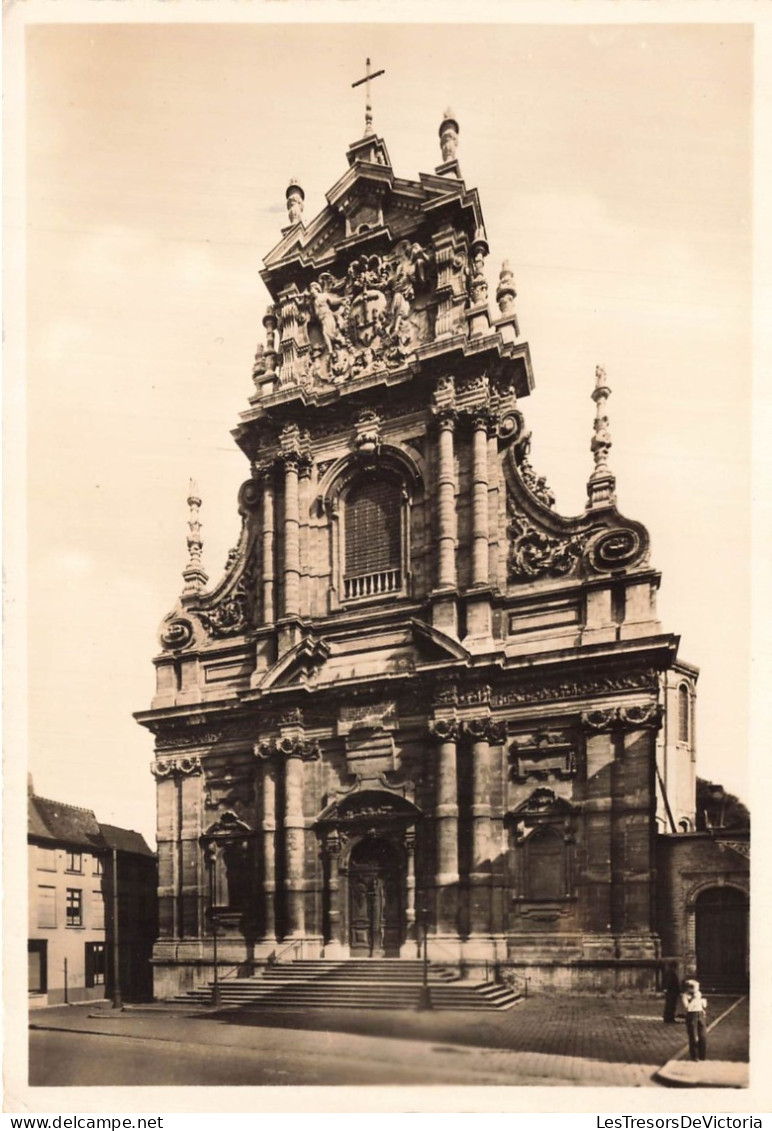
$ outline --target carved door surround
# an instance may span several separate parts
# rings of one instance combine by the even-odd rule
[[[422,813],[401,794],[387,788],[354,788],[326,808],[316,824],[324,861],[325,956],[398,957],[407,942],[415,938],[415,871],[414,860],[415,826]],[[363,783],[370,787],[376,783]]]

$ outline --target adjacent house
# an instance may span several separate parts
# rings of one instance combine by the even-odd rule
[[[36,796],[30,787],[28,795],[29,904],[28,950],[30,1002],[37,1005],[71,1003],[101,999],[114,993],[114,954],[118,942],[121,993],[128,998],[142,999],[152,996],[149,960],[156,931],[156,857],[139,833],[101,824],[91,810]],[[116,876],[118,899],[114,899]]]

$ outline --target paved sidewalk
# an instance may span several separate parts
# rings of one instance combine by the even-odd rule
[[[498,1013],[325,1010],[266,1012],[254,1010],[212,1010],[164,1004],[113,1011],[107,1006],[56,1007],[31,1013],[31,1027],[167,1041],[265,1049],[266,1028],[295,1034],[299,1046],[305,1042],[299,1032],[335,1034],[335,1039],[356,1038],[363,1045],[378,1042],[379,1057],[390,1056],[395,1062],[420,1054],[429,1072],[431,1064],[440,1072],[457,1070],[469,1082],[565,1084],[584,1086],[655,1086],[659,1083],[711,1086],[742,1086],[747,1082],[748,1032],[748,999],[713,998],[715,1017],[708,1041],[711,1060],[698,1067],[682,1060],[687,1039],[684,1024],[663,1025],[660,1000],[653,998],[542,997],[529,998],[511,1010]],[[730,1064],[725,1071],[715,1067],[717,1060]]]

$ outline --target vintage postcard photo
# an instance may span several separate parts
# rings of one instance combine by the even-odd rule
[[[750,22],[630,19],[629,9],[560,20],[426,15],[249,9],[85,4],[8,14],[11,91],[20,129],[6,142],[14,220],[5,263],[23,268],[26,292],[5,343],[11,394],[6,398],[7,522],[24,533],[7,569],[6,860],[26,861],[16,878],[29,960],[5,991],[25,1060],[7,1110],[266,1110],[311,1087],[319,1110],[334,1110],[338,1088],[360,1088],[362,1109],[400,1110],[402,1088],[420,1089],[427,1110],[612,1109],[633,1087],[638,1110],[698,1109],[715,1088],[729,1110],[751,1110],[751,815],[762,786],[751,761],[752,427],[764,411],[753,381],[754,143],[760,107],[754,57],[767,29]],[[28,839],[7,839],[26,810]]]

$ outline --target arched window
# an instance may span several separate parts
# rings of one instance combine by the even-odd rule
[[[555,830],[549,827],[534,830],[526,842],[526,896],[531,899],[564,899],[566,895],[566,847],[563,837]]]
[[[690,731],[689,722],[689,712],[690,708],[689,697],[689,690],[686,684],[681,684],[678,689],[678,741],[682,743],[688,743]]]
[[[344,508],[344,598],[348,600],[398,593],[403,588],[403,486],[391,476],[378,478],[368,476],[354,482],[345,495]]]

